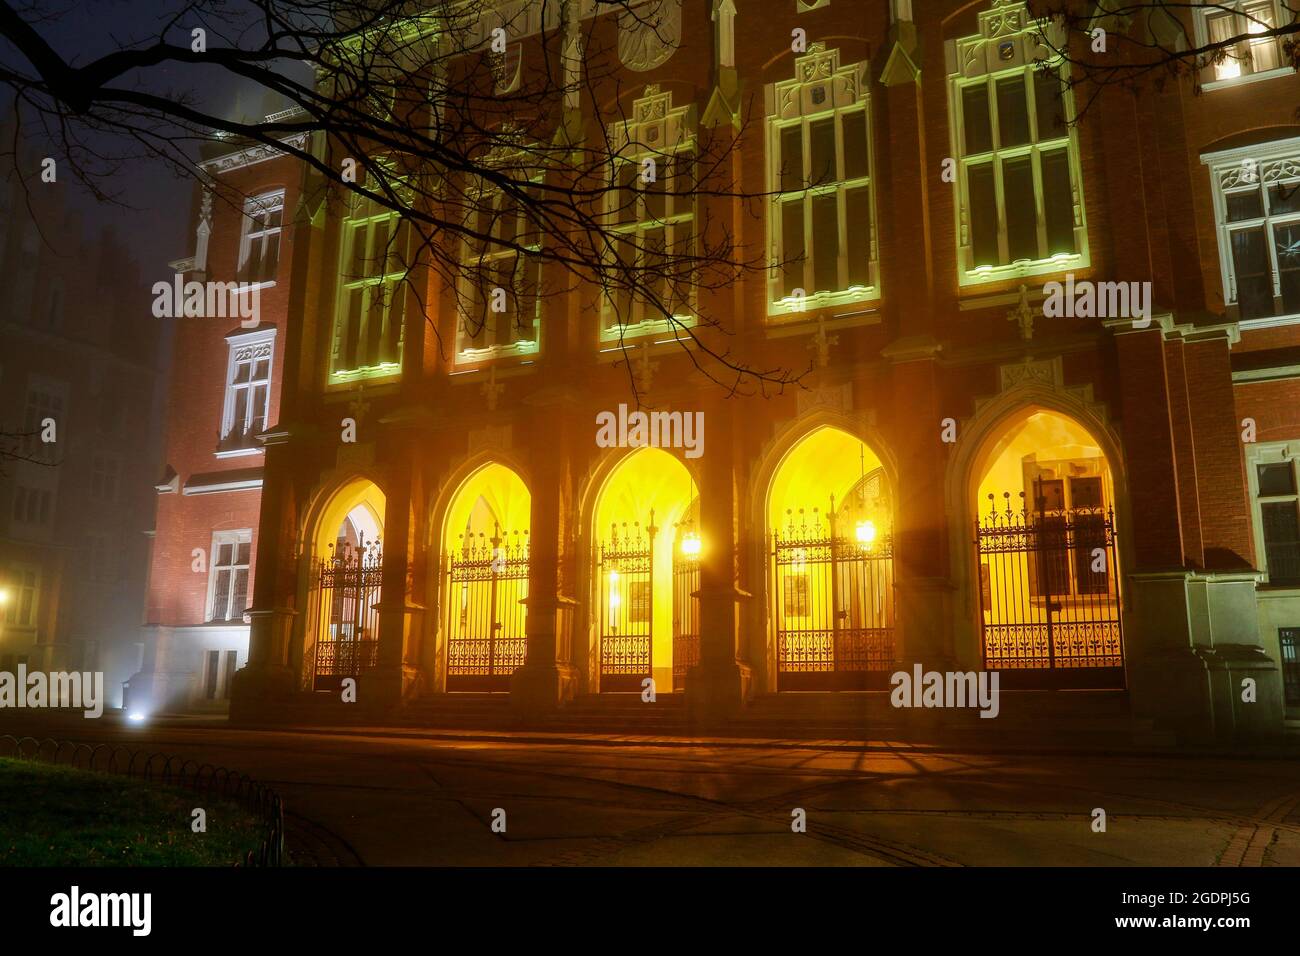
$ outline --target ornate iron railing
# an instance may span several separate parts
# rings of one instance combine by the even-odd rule
[[[356,546],[345,543],[336,549],[332,545],[330,557],[320,563],[317,580],[317,622],[314,652],[314,690],[335,690],[343,678],[356,676],[378,665],[379,602],[382,582],[382,552],[379,540],[367,543],[363,540]]]
[[[496,525],[490,539],[481,533],[461,535],[459,547],[447,556],[450,581],[447,612],[448,655],[447,690],[452,691],[507,691],[512,673],[526,662],[526,599],[528,592],[529,568],[529,532],[503,533]]]
[[[690,669],[699,663],[700,643],[700,610],[698,592],[700,585],[700,569],[698,553],[689,553],[683,550],[683,542],[700,540],[690,530],[678,542],[673,555],[673,645],[672,652],[673,690],[677,692],[685,689],[686,677]]]
[[[638,522],[629,527],[626,523],[611,526],[609,538],[599,546],[597,571],[600,597],[600,690],[605,691],[639,691],[643,680],[652,675],[654,537],[658,530],[654,525],[654,514],[651,510],[649,526],[643,529]]]
[[[1114,513],[1100,508],[1027,509],[1022,491],[1018,507],[1012,507],[1010,493],[1005,493],[1001,511],[990,494],[990,510],[975,522],[984,661],[987,669],[1044,672],[1043,683],[1076,686],[1123,686],[1122,625]],[[1072,677],[1050,676],[1060,671],[1077,671]]]
[[[788,513],[787,528],[772,535],[773,613],[776,622],[777,682],[778,690],[847,689],[875,689],[887,687],[887,676],[896,658],[895,646],[892,537],[865,521],[842,534],[832,498],[832,509],[823,517],[817,509]]]

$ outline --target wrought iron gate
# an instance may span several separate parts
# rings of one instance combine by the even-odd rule
[[[639,523],[611,526],[609,538],[600,545],[597,571],[600,597],[600,688],[601,692],[622,691],[641,691],[643,680],[652,675],[654,537],[658,530],[654,525],[654,514],[651,510],[649,527],[642,529]]]
[[[773,560],[778,690],[845,690],[886,689],[895,658],[892,540],[889,535],[840,535],[832,497],[832,508],[823,518],[815,508],[808,517],[801,509],[797,521],[793,515],[785,531],[773,534]]]
[[[496,525],[492,537],[461,535],[461,547],[448,555],[450,585],[448,599],[448,691],[507,691],[512,673],[524,664],[526,655],[526,606],[522,603],[528,591],[529,551],[527,532],[503,535]]]
[[[314,656],[313,690],[338,690],[342,678],[358,676],[363,670],[375,667],[378,662],[378,610],[382,573],[382,553],[379,541],[367,543],[363,539],[355,546],[345,542],[330,547],[331,555],[321,563],[318,573],[318,625]]]
[[[698,553],[683,552],[683,542],[700,540],[689,534],[681,539],[673,552],[673,692],[679,692],[685,689],[686,674],[699,662],[700,638],[700,622],[699,599],[696,595],[700,585]]]
[[[1004,509],[999,512],[990,493],[990,511],[976,521],[984,668],[1002,672],[1001,686],[1024,687],[1123,688],[1124,680],[1119,580],[1113,512],[1099,507],[1046,509],[1041,495],[1036,510],[1026,508],[1022,491],[1018,510],[1012,507],[1010,493],[1004,493]]]

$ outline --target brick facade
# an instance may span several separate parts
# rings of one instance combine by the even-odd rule
[[[1259,443],[1300,439],[1294,400],[1296,325],[1248,327],[1225,305],[1214,197],[1203,156],[1236,144],[1294,138],[1300,79],[1287,75],[1195,93],[1189,79],[1137,93],[1112,87],[1077,124],[1078,182],[1089,261],[1069,268],[1076,281],[1152,283],[1151,324],[1042,315],[1045,283],[1065,276],[1040,269],[988,281],[958,281],[963,195],[943,174],[954,149],[950,118],[951,42],[993,29],[980,14],[1021,9],[1014,2],[831,3],[801,14],[792,0],[741,8],[734,21],[735,74],[718,64],[717,27],[704,0],[685,0],[681,47],[661,65],[594,90],[602,119],[616,102],[626,116],[652,83],[677,106],[693,105],[700,139],[733,132],[709,126],[720,92],[729,88],[742,137],[728,164],[743,193],[769,190],[765,90],[794,76],[799,54],[790,49],[795,27],[847,64],[866,63],[880,299],[769,319],[769,291],[762,275],[701,293],[731,334],[701,330],[756,368],[812,366],[800,386],[765,396],[723,397],[676,345],[651,345],[653,407],[706,413],[710,450],[696,462],[676,454],[698,491],[701,532],[699,662],[686,681],[686,698],[700,719],[726,719],[779,683],[768,495],[783,458],[819,428],[836,428],[866,443],[891,487],[895,660],[982,667],[979,574],[972,555],[978,466],[1012,424],[1032,409],[1075,422],[1103,452],[1113,486],[1124,622],[1124,684],[1134,712],[1197,734],[1280,733],[1285,719],[1277,633],[1261,624],[1255,598],[1261,560],[1241,418],[1256,418]],[[249,667],[235,679],[237,712],[306,706],[319,623],[312,586],[320,521],[346,483],[362,477],[384,493],[384,563],[376,665],[360,676],[366,702],[387,708],[446,690],[449,630],[445,515],[458,486],[487,461],[508,465],[531,493],[527,663],[512,674],[511,701],[524,713],[546,712],[600,688],[596,510],[603,486],[625,455],[592,442],[594,416],[630,400],[624,356],[598,347],[598,290],[580,287],[544,300],[541,350],[526,363],[505,359],[449,374],[458,318],[451,292],[429,277],[426,314],[407,318],[401,374],[350,388],[327,384],[338,278],[341,196],[311,175],[304,194],[327,196],[324,216],[299,211],[293,225],[283,401],[267,447]],[[700,198],[696,221],[731,230],[747,249],[767,249],[769,216],[725,197]],[[617,48],[616,18],[601,15],[586,24],[589,50]],[[581,111],[587,137],[599,135],[591,92],[583,90]],[[1242,380],[1241,356],[1270,352],[1250,367],[1269,380]],[[1259,686],[1258,702],[1244,704],[1235,689],[1247,678]],[[344,417],[356,418],[359,440],[339,442]],[[820,336],[834,336],[826,362],[814,361]],[[181,567],[188,543],[178,535],[171,560]],[[939,437],[947,420],[955,424],[955,443]],[[206,525],[195,515],[184,526],[197,536]]]

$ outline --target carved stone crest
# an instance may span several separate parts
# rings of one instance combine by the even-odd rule
[[[619,17],[618,52],[621,63],[633,72],[645,72],[666,63],[680,45],[682,20],[681,0],[649,0],[622,12]]]

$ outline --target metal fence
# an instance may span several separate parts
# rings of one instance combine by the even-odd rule
[[[505,533],[496,525],[490,539],[483,534],[462,536],[460,547],[447,555],[450,583],[448,606],[448,656],[447,689],[451,691],[508,691],[512,673],[526,662],[526,603],[529,579],[529,548],[527,532]]]
[[[1021,498],[1014,507],[1010,493],[1004,493],[1004,507],[993,507],[976,521],[976,547],[980,577],[980,602],[985,668],[1014,673],[1018,686],[1122,687],[1124,683],[1120,580],[1113,514],[1099,507],[1046,509],[1040,496],[1037,508],[1028,507]]]
[[[120,775],[216,796],[235,802],[259,817],[263,825],[263,835],[258,847],[250,850],[234,866],[280,867],[284,862],[284,803],[277,793],[244,774],[221,767],[159,752],[149,752],[108,744],[96,744],[0,734],[0,756],[62,765],[89,771]]]
[[[643,530],[639,523],[611,527],[609,536],[599,545],[597,574],[600,585],[600,688],[602,692],[619,691],[640,691],[644,679],[652,675],[654,537],[657,531],[652,510],[649,525]]]
[[[889,534],[859,533],[851,523],[852,538],[842,531],[833,508],[824,518],[814,509],[791,520],[785,531],[772,534],[773,612],[776,624],[778,690],[848,690],[885,689],[895,658],[893,564],[892,539]]]
[[[363,671],[374,668],[378,662],[378,604],[380,599],[382,578],[382,554],[380,542],[362,542],[357,547],[344,543],[336,550],[331,546],[331,557],[322,561],[318,571],[318,618],[316,634],[313,690],[337,690],[343,678],[356,677]]]

